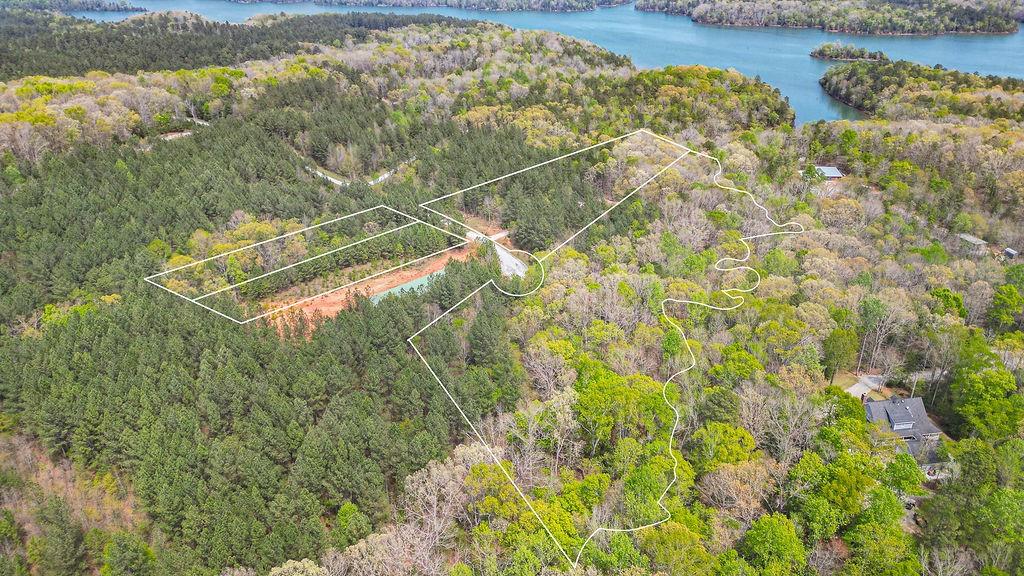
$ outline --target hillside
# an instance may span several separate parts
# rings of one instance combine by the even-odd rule
[[[260,25],[236,25],[212,22],[188,13],[154,13],[131,18],[119,23],[99,23],[46,13],[0,8],[0,81],[31,75],[80,75],[90,71],[122,72],[132,74],[140,70],[149,71],[187,69],[216,65],[225,65],[299,51],[303,43],[343,44],[348,39],[355,41],[365,40],[371,32],[418,23],[455,22],[448,18],[427,15],[398,17],[378,14],[337,14],[260,20]]]
[[[890,119],[917,117],[943,118],[974,117],[995,120],[1001,118],[1018,121],[1024,120],[1024,80],[1013,78],[986,76],[927,66],[904,61],[876,63],[861,62],[830,68],[819,82],[830,95],[859,109]]]
[[[316,0],[318,4],[327,5],[359,6],[380,5],[410,7],[448,7],[465,9],[482,10],[515,11],[526,10],[568,12],[589,10],[593,10],[601,7],[618,5],[628,3],[624,0],[384,0],[382,4],[376,0]]]
[[[878,93],[874,119],[795,126],[793,112],[776,88],[734,72],[693,65],[638,71],[629,60],[565,35],[467,21],[366,15],[275,17],[236,26],[156,13],[127,24],[94,24],[53,15],[6,12],[0,98],[0,446],[28,446],[30,453],[0,473],[0,574],[139,576],[438,576],[564,574],[659,576],[1016,573],[1024,567],[1019,513],[1024,497],[1024,265],[1004,257],[1000,248],[1024,244],[1020,124],[1009,115],[959,114],[936,118],[916,95],[925,81],[943,90],[1022,92],[1014,81],[945,76],[886,62],[843,64],[835,77],[859,82],[848,94]],[[209,309],[241,318],[446,247],[465,225],[509,233],[501,241],[524,252],[525,276],[503,277],[492,245],[476,242],[416,290],[372,300],[355,296],[328,315],[287,313],[238,326]],[[893,431],[869,422],[852,370],[886,384],[871,393],[920,397],[943,434],[913,453]],[[167,271],[185,300],[142,280]],[[117,50],[118,44],[161,53],[160,65]],[[839,165],[848,177],[826,182],[812,164]],[[960,231],[990,242],[981,250],[962,241]]]
[[[830,68],[821,80],[822,87],[834,97],[871,113],[875,120],[849,125],[859,137],[828,146],[859,172],[869,174],[901,197],[916,204],[932,217],[960,231],[985,235],[997,230],[1018,230],[1024,198],[1020,175],[1024,173],[1024,153],[1019,145],[1024,109],[1024,80],[983,76],[898,61],[894,62],[855,62]],[[883,157],[909,161],[908,166],[880,162]],[[837,127],[830,127],[818,138],[835,139]],[[916,179],[920,185],[907,191],[898,183]],[[1013,234],[1003,240],[1019,244],[1019,235]]]

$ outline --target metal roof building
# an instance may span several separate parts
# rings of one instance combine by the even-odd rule
[[[816,164],[815,168],[818,173],[823,177],[830,179],[839,179],[844,177],[844,174],[840,171],[838,167],[832,166],[817,166]]]
[[[987,245],[987,242],[979,238],[969,234],[961,233],[957,235],[959,238],[968,243],[979,247]]]

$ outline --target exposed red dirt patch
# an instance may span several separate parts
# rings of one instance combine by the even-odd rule
[[[283,328],[282,323],[288,322],[294,313],[302,313],[311,324],[318,318],[330,318],[350,307],[358,296],[369,297],[380,294],[414,280],[436,272],[442,269],[452,260],[467,261],[475,252],[475,243],[460,248],[451,250],[423,262],[396,270],[359,283],[347,289],[338,291],[309,301],[294,307],[283,313],[272,317],[272,321],[276,323],[279,329]],[[290,301],[275,301],[268,304],[273,307],[287,306]]]

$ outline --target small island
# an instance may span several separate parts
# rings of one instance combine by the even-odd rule
[[[881,51],[870,51],[864,48],[849,44],[845,44],[838,42],[831,42],[821,44],[810,52],[811,57],[822,60],[841,61],[885,61],[889,60],[887,55]]]

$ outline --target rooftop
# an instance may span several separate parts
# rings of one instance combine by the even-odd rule
[[[941,435],[941,431],[929,417],[920,397],[908,398],[893,397],[886,400],[865,402],[868,422],[878,423],[883,430],[890,431],[900,436],[907,444],[908,452],[916,457],[923,456],[930,461],[934,455],[930,453],[921,454],[928,451],[927,440],[937,439]]]
[[[818,173],[822,176],[826,178],[841,178],[845,175],[837,167],[833,166],[815,166]]]
[[[983,246],[987,244],[987,242],[981,239],[969,234],[961,233],[957,236],[966,242],[978,246]]]

